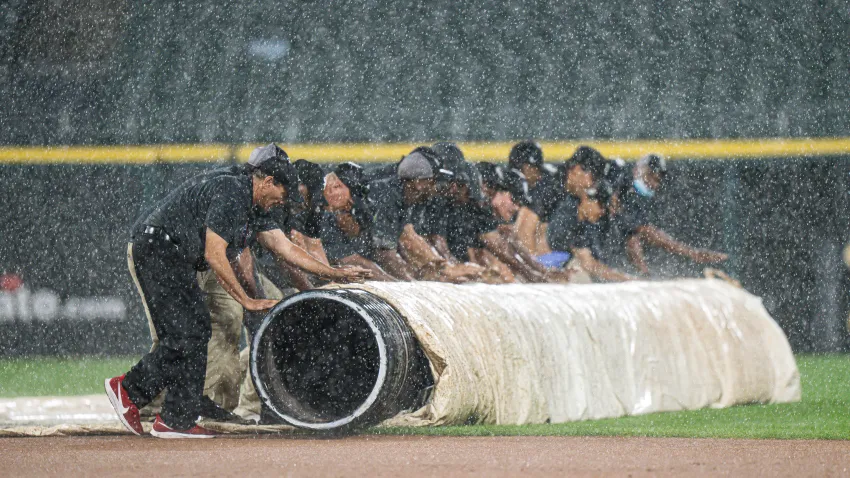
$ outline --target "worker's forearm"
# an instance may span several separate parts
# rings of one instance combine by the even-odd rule
[[[253,298],[260,298],[259,289],[257,286],[253,256],[249,248],[245,248],[234,262],[234,269],[241,284],[248,295]]]
[[[247,294],[240,284],[229,261],[226,256],[225,249],[213,250],[207,248],[205,255],[206,261],[214,272],[218,281],[227,293],[233,297],[236,301],[244,306],[249,298]]]
[[[643,250],[639,235],[633,234],[626,239],[626,249],[627,255],[631,263],[643,274],[648,275],[650,272],[644,257]]]
[[[510,248],[512,253],[519,256],[523,262],[536,272],[542,273],[546,273],[547,271],[546,267],[539,263],[530,251],[522,243],[518,241],[512,229],[504,230],[500,227],[499,231]]]
[[[423,267],[433,263],[443,262],[443,259],[425,239],[414,231],[412,225],[407,224],[399,239],[399,245],[410,260],[416,262]]]
[[[323,263],[312,256],[308,252],[294,244],[278,229],[273,231],[263,232],[258,235],[261,244],[275,255],[280,260],[311,273],[322,277],[335,278],[336,274],[336,270],[328,265]]]
[[[538,216],[528,208],[523,207],[519,212],[516,223],[516,234],[518,241],[530,250],[535,250],[537,242],[537,226],[539,222]]]
[[[434,249],[444,258],[451,264],[456,264],[460,262],[451,252],[448,245],[446,240],[443,236],[439,235],[430,235],[429,238],[429,243],[433,245]]]
[[[674,239],[663,231],[653,226],[643,226],[639,228],[640,238],[646,241],[649,245],[663,249],[671,253],[682,256],[691,257],[696,254],[698,250]]]
[[[305,248],[308,253],[315,258],[324,264],[329,266],[329,262],[328,260],[322,243],[320,239],[314,238],[307,238],[306,243],[307,247]]]
[[[482,235],[481,238],[487,250],[491,252],[497,259],[508,265],[511,269],[525,277],[533,275],[534,269],[511,250],[510,245],[498,232],[494,231]]]

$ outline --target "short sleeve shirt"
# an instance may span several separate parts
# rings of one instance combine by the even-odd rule
[[[437,235],[445,237],[447,234],[447,213],[451,208],[446,199],[442,197],[434,197],[423,203],[415,205],[410,207],[409,215],[409,219],[417,233],[423,236],[428,236]]]
[[[400,180],[394,176],[370,182],[370,188],[368,205],[372,214],[372,238],[374,247],[380,249],[397,249],[398,241],[405,225],[408,221],[408,211],[403,202],[402,185]]]
[[[589,249],[594,257],[598,259],[602,259],[602,253],[604,230],[604,224],[602,220],[596,223],[582,222],[578,223],[577,232],[571,250],[582,249]]]
[[[529,192],[531,199],[530,209],[538,216],[541,222],[549,222],[552,214],[563,196],[562,188],[560,188],[555,177],[544,172],[541,177],[535,185]]]
[[[641,196],[632,187],[625,192],[620,199],[620,211],[615,217],[618,223],[619,228],[625,236],[633,235],[638,228],[649,224],[649,214],[652,203],[652,199]]]
[[[571,195],[566,195],[559,203],[551,215],[547,232],[547,239],[550,246],[553,250],[562,251],[570,251],[574,246],[579,233],[578,211],[579,199]]]
[[[250,176],[212,175],[207,173],[195,177],[187,181],[173,191],[155,207],[151,213],[137,222],[137,224],[161,227],[178,243],[179,249],[186,261],[196,265],[204,263],[206,228],[210,229],[227,241],[229,247],[240,249],[246,246],[250,233],[250,223],[255,220],[256,212],[253,207],[251,180]]]
[[[450,251],[456,258],[465,261],[469,259],[468,249],[479,249],[485,247],[480,237],[484,234],[497,230],[499,223],[490,208],[474,204],[453,207],[445,216],[447,217],[446,238]]]

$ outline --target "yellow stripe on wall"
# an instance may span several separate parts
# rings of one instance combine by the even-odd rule
[[[541,142],[546,161],[562,161],[568,158],[579,144],[597,147],[606,157],[618,157],[630,160],[651,152],[662,154],[671,159],[731,159],[754,158],[807,157],[838,155],[850,155],[850,138],[814,138],[723,140],[668,140],[634,141],[589,140],[558,142]],[[176,144],[171,145],[125,146],[0,147],[0,163],[17,164],[68,163],[100,163],[133,164],[195,162],[220,162],[234,158],[245,162],[257,144],[235,146],[220,144]],[[291,144],[279,143],[293,159],[303,158],[322,163],[349,161],[364,163],[379,163],[394,162],[419,145],[428,143],[361,143]],[[505,161],[514,142],[464,142],[458,144],[470,161]]]

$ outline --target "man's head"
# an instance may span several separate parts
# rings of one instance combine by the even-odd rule
[[[587,190],[594,188],[598,181],[603,179],[606,168],[606,159],[595,149],[588,146],[579,146],[571,157],[564,165],[562,171],[562,181],[564,189],[569,193],[575,196],[581,197],[585,194]]]
[[[538,143],[533,141],[528,140],[517,143],[513,146],[509,154],[508,165],[510,169],[515,169],[523,173],[529,183],[529,185],[533,187],[544,173],[542,170],[544,160],[542,149]]]
[[[437,194],[437,182],[447,182],[453,175],[451,171],[444,169],[438,156],[430,147],[418,147],[399,161],[396,174],[403,184],[406,199],[412,202],[422,202]]]
[[[451,171],[453,176],[447,181],[446,188],[440,192],[456,203],[466,203],[472,200],[478,202],[483,201],[483,194],[481,190],[480,177],[476,168],[466,161],[462,151],[455,143],[447,142],[435,143],[431,148],[438,156],[444,169]]]
[[[482,183],[488,198],[492,198],[497,192],[507,192],[515,203],[521,206],[527,206],[531,204],[531,200],[529,190],[528,183],[525,177],[521,172],[514,169],[510,169],[491,163],[483,162],[478,164],[478,169],[482,178]]]
[[[661,156],[657,154],[648,154],[640,159],[635,167],[633,185],[636,192],[642,196],[647,197],[652,197],[660,189],[667,174],[667,167],[666,160]]]
[[[348,210],[353,206],[355,196],[365,200],[368,190],[363,171],[361,166],[351,162],[347,162],[339,165],[330,173],[325,178],[323,195],[328,207],[332,210]]]
[[[298,190],[299,180],[297,170],[290,162],[287,153],[275,144],[271,144],[255,149],[251,154],[247,166],[253,177],[253,203],[266,210],[290,200],[297,201],[301,199]]]

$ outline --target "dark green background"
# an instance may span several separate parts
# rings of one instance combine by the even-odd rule
[[[100,144],[104,143],[382,141],[602,138],[690,138],[850,136],[850,8],[842,0],[709,1],[623,0],[604,2],[494,1],[234,1],[6,0],[0,6],[0,144]],[[265,41],[285,46],[286,54],[276,60],[252,53],[251,43]]]

